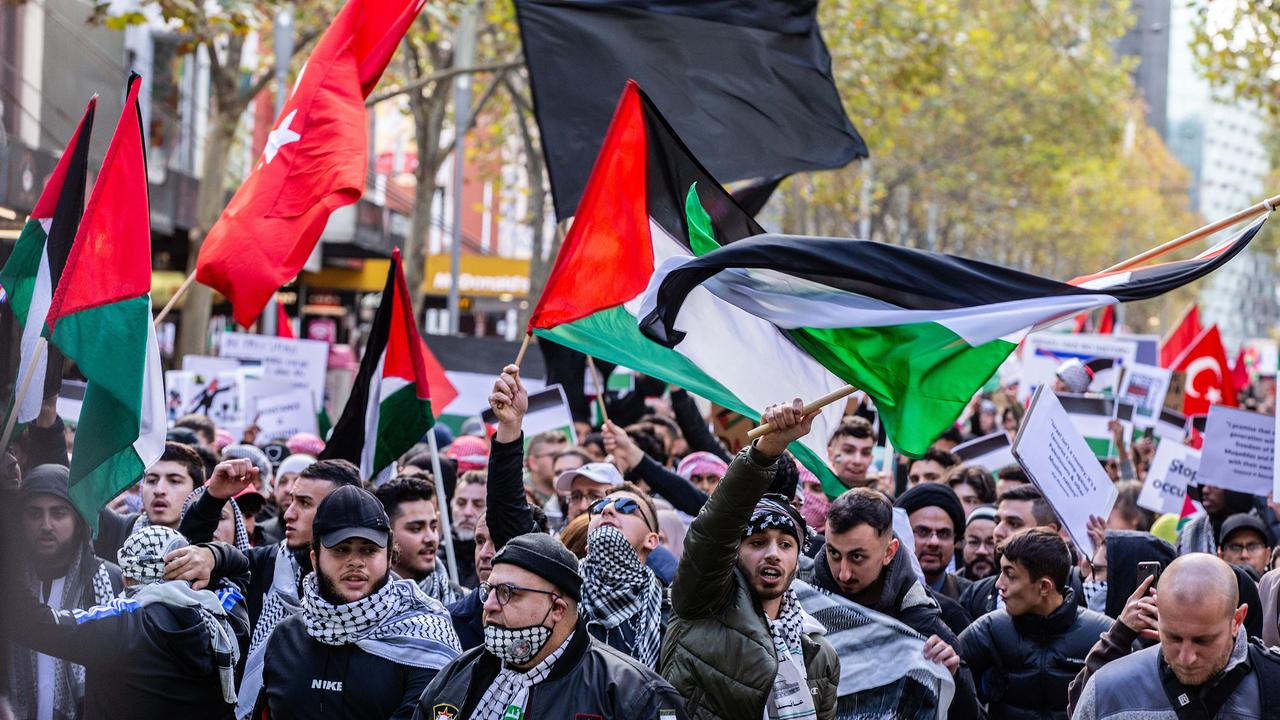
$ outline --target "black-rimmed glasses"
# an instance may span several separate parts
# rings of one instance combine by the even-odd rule
[[[528,592],[549,595],[557,599],[561,597],[558,593],[515,585],[511,583],[502,583],[495,585],[487,583],[481,583],[479,587],[482,601],[487,600],[491,592],[496,591],[496,598],[500,607],[504,607],[510,602],[517,592]]]

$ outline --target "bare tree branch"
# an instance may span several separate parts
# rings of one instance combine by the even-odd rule
[[[452,79],[458,75],[504,71],[517,67],[524,63],[522,59],[514,58],[490,63],[480,64],[464,68],[451,67],[421,76],[417,79],[400,87],[387,90],[373,95],[366,100],[366,106],[371,106],[392,98],[415,91],[435,82]]]

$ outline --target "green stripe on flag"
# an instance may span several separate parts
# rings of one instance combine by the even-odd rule
[[[1101,459],[1105,459],[1110,457],[1114,454],[1112,439],[1108,437],[1104,438],[1084,436],[1086,443],[1095,456]]]
[[[430,399],[417,398],[415,384],[409,383],[381,401],[379,408],[377,438],[365,438],[366,442],[376,441],[374,468],[384,468],[390,466],[399,456],[421,440],[434,423]]]
[[[34,218],[26,222],[12,252],[0,273],[0,282],[4,287],[8,295],[8,302],[22,325],[26,325],[28,312],[47,238],[41,223]]]
[[[991,377],[1017,345],[1000,339],[974,348],[946,327],[936,323],[916,323],[896,326],[832,329],[802,329],[789,331],[790,337],[829,371],[874,398],[877,410],[882,414],[893,445],[899,452],[918,457],[952,424],[971,400],[977,379]]]

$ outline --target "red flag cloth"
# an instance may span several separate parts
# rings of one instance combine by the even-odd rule
[[[422,345],[423,360],[427,379],[431,389],[432,409],[437,418],[442,415],[444,410],[460,393],[447,377],[445,369],[424,341]]]
[[[232,303],[235,320],[245,328],[253,324],[274,292],[298,273],[313,250],[333,209],[356,202],[363,192],[367,167],[366,113],[364,103],[425,0],[348,0],[305,63],[268,139],[261,159],[205,238],[197,263],[197,280],[221,292]]]
[[[1247,389],[1250,383],[1250,376],[1247,365],[1245,349],[1242,347],[1239,351],[1231,372],[1234,383],[1234,387],[1237,393],[1242,392]]]
[[[1073,334],[1081,334],[1086,332],[1088,327],[1089,313],[1088,311],[1077,314],[1075,318],[1074,327],[1072,331]]]
[[[292,339],[296,338],[289,318],[282,304],[277,303],[277,326],[276,335],[279,337]]]
[[[1185,394],[1183,412],[1185,416],[1207,413],[1210,405],[1219,404],[1235,407],[1237,403],[1235,386],[1228,373],[1229,365],[1217,326],[1211,324],[1174,362],[1171,369],[1185,373]]]
[[[1113,334],[1115,322],[1115,309],[1114,305],[1107,305],[1102,312],[1102,317],[1097,328],[1096,332],[1100,334]]]
[[[1195,340],[1204,331],[1200,322],[1197,306],[1192,305],[1188,310],[1178,325],[1166,337],[1163,341],[1160,348],[1160,366],[1166,368],[1171,368],[1174,362]]]

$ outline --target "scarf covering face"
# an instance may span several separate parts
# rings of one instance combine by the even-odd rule
[[[39,691],[36,683],[53,683],[54,693],[53,720],[74,720],[79,717],[84,691],[84,667],[58,658],[53,658],[54,673],[52,678],[39,678],[37,670],[38,653],[10,642],[9,659],[9,700],[15,718],[36,717]],[[113,599],[114,592],[106,565],[93,555],[86,528],[82,529],[85,539],[63,578],[58,608],[66,610],[88,606],[105,605]],[[24,584],[30,597],[41,596],[42,582],[29,565],[24,572]]]
[[[571,633],[562,644],[542,661],[526,672],[509,668],[504,664],[498,675],[481,698],[472,717],[475,720],[505,720],[509,718],[524,718],[530,688],[546,679],[550,674],[555,664],[563,654],[576,633]]]
[[[794,590],[789,588],[784,595],[779,617],[768,623],[777,659],[777,673],[774,686],[766,703],[764,715],[765,720],[776,720],[783,718],[790,720],[813,720],[816,716],[815,706],[807,684],[807,670],[804,661],[801,639],[804,622],[804,616]]]
[[[354,602],[334,605],[319,594],[317,573],[311,573],[304,579],[303,618],[307,634],[319,642],[329,645],[355,645],[366,652],[402,665],[438,670],[460,654],[460,644],[447,611],[442,604],[424,594],[412,580],[393,579],[373,594]]]
[[[652,670],[656,668],[661,638],[661,614],[663,591],[652,570],[640,561],[635,551],[617,527],[602,526],[589,535],[587,557],[580,563],[583,583],[581,611],[588,625],[597,624],[611,630],[624,622],[629,622],[635,633],[634,643],[627,653]]]
[[[443,566],[443,561],[438,559],[433,572],[425,578],[416,583],[428,597],[435,599],[445,606],[455,602],[460,598],[450,582],[447,572]]]
[[[173,551],[189,545],[185,538],[175,530],[167,527],[148,525],[130,535],[123,543],[117,554],[119,565],[125,577],[144,585],[163,581],[165,564],[164,556]]]
[[[277,549],[272,585],[265,595],[262,608],[251,638],[236,711],[236,719],[242,720],[251,714],[262,686],[262,672],[265,661],[266,642],[274,628],[283,620],[303,610],[297,589],[300,578],[300,568],[296,558],[282,540]]]

